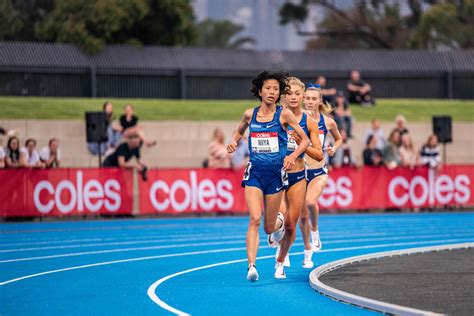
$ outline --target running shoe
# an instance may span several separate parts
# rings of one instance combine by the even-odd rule
[[[279,262],[276,262],[275,267],[275,272],[274,277],[277,279],[286,279],[286,275],[284,269],[284,264]]]
[[[284,267],[290,267],[291,265],[289,257],[289,254],[287,254],[284,261]],[[276,262],[280,254],[280,245],[278,245],[275,257]]]
[[[281,226],[278,230],[273,233],[273,239],[278,243],[282,240],[285,234],[285,227],[284,214],[280,212],[279,212],[277,216],[277,220],[280,220],[281,224]]]
[[[253,282],[258,281],[259,277],[257,270],[255,265],[252,264],[248,269],[247,278],[248,281]]]
[[[279,244],[275,241],[274,237],[274,233],[272,233],[267,236],[267,242],[269,246],[269,247],[273,248],[277,248]]]
[[[313,252],[317,252],[321,250],[322,249],[322,245],[319,234],[319,230],[315,232],[313,231],[311,231],[311,237],[312,241],[311,242],[312,250]]]
[[[314,264],[312,260],[312,256],[313,252],[312,250],[304,250],[304,256],[303,265],[302,263],[303,268],[308,269],[309,269],[313,268]]]

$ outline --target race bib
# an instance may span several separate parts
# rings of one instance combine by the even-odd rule
[[[288,132],[287,133],[288,139],[287,146],[287,150],[290,151],[295,151],[298,145],[297,144],[295,140],[292,136],[292,133]]]
[[[279,152],[278,132],[254,132],[250,134],[251,138],[251,144],[252,152],[257,153],[275,153]]]
[[[326,138],[324,132],[325,131],[319,130],[319,136],[322,148],[324,148],[325,138]]]

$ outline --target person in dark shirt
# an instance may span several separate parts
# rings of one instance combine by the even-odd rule
[[[345,129],[349,138],[352,138],[352,119],[351,110],[348,103],[346,99],[343,91],[338,91],[333,106],[334,111],[332,113],[335,121],[339,129]]]
[[[363,106],[371,106],[375,105],[375,101],[370,94],[371,90],[371,86],[363,80],[362,80],[360,76],[360,72],[356,70],[352,70],[350,76],[350,80],[347,85],[347,89],[349,94],[349,102],[352,103],[360,104]]]
[[[140,172],[141,172],[143,180],[146,181],[147,179],[147,166],[140,161],[140,149],[142,142],[139,136],[135,134],[136,135],[132,135],[128,136],[126,142],[119,145],[115,151],[106,158],[103,164],[104,167],[116,167],[128,169],[135,169]],[[135,161],[131,161],[133,157],[136,157]]]
[[[124,114],[120,116],[120,122],[121,130],[123,134],[123,137],[127,138],[130,135],[138,135],[143,143],[148,147],[156,145],[156,141],[146,140],[144,133],[140,126],[138,125],[138,121],[139,121],[138,117],[134,115],[134,108],[132,104],[128,104],[124,106]]]
[[[363,155],[364,165],[369,166],[382,166],[383,164],[383,159],[382,152],[378,149],[376,148],[378,140],[376,135],[371,135],[367,138],[367,142],[365,150],[363,151]]]

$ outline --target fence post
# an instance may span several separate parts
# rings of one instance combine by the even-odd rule
[[[449,99],[453,99],[453,76],[452,71],[447,71],[446,74],[447,93],[448,100]]]
[[[180,98],[182,99],[186,99],[186,77],[185,70],[183,69],[181,69],[177,72],[179,72],[180,82]]]
[[[90,68],[90,84],[91,96],[92,98],[96,98],[97,97],[96,84],[96,67],[93,65],[91,65]]]

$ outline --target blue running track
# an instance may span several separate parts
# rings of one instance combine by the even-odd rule
[[[372,312],[336,302],[312,290],[308,282],[309,271],[301,268],[303,247],[300,234],[291,250],[291,268],[286,268],[287,280],[274,280],[274,250],[267,246],[263,230],[257,264],[261,280],[250,284],[246,279],[246,267],[245,236],[248,219],[244,217],[216,217],[212,218],[144,219],[31,223],[4,223],[0,225],[0,315],[168,315],[172,312],[199,315],[243,315],[247,314],[286,315],[364,315]],[[474,213],[450,213],[448,214],[332,215],[320,216],[320,227],[323,250],[313,256],[316,266],[346,257],[375,252],[474,241]]]

